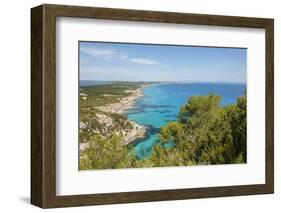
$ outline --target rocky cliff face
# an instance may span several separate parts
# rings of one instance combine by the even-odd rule
[[[108,137],[113,134],[115,134],[122,137],[122,142],[123,140],[124,145],[126,145],[136,140],[136,139],[145,137],[146,131],[147,131],[147,127],[140,125],[133,121],[128,120],[127,118],[121,115],[113,113],[107,113],[103,112],[99,111],[101,112],[95,114],[95,115],[90,121],[86,123],[80,122],[80,133],[86,132],[88,135],[93,134],[98,134],[104,137]],[[80,141],[80,149],[82,150],[89,146],[87,144],[87,139],[84,139],[84,141]]]
[[[140,138],[144,138],[147,130],[147,127],[140,125],[133,121],[128,121],[132,124],[132,128],[128,131],[121,130],[121,134],[123,137],[123,142],[124,144],[128,144]]]
[[[143,96],[142,89],[145,85],[140,88],[127,90],[123,91],[126,95],[118,100],[118,102],[106,104],[102,106],[94,107],[88,107],[87,110],[86,115],[83,119],[83,122],[80,122],[80,149],[82,150],[88,147],[88,142],[93,135],[99,135],[105,138],[109,137],[114,134],[121,136],[123,144],[126,145],[140,138],[144,138],[147,131],[147,127],[140,125],[133,121],[127,119],[123,114],[123,113],[127,111],[134,106],[135,101],[139,98]],[[91,97],[84,92],[79,95],[87,98]],[[105,94],[101,97],[112,97],[112,94]]]

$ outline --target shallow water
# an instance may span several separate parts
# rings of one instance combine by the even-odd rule
[[[207,83],[192,83],[180,84],[171,83],[167,84],[155,84],[148,87],[144,88],[144,96],[136,101],[135,107],[128,112],[127,115],[129,119],[135,121],[140,124],[148,126],[149,128],[148,134],[146,138],[136,141],[134,147],[135,152],[138,159],[144,159],[150,156],[153,146],[159,142],[158,134],[159,134],[160,127],[166,125],[170,121],[176,120],[180,107],[185,104],[190,96],[199,95],[208,95],[209,93],[213,93],[222,97],[221,105],[224,106],[229,104],[236,103],[237,97],[242,95],[246,88],[246,84],[229,84]],[[174,144],[167,144],[166,147],[172,147]]]

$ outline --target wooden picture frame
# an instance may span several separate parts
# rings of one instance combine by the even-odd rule
[[[31,120],[31,204],[44,208],[92,205],[140,202],[172,200],[198,198],[261,194],[274,193],[274,30],[274,19],[240,17],[163,12],[119,9],[85,7],[75,6],[51,5],[45,4],[31,9]],[[266,157],[265,180],[265,184],[200,188],[163,190],[153,191],[140,191],[130,192],[59,196],[56,195],[56,65],[56,17],[88,18],[118,20],[169,23],[202,25],[256,28],[265,29],[266,39],[266,59],[266,124],[265,151]]]

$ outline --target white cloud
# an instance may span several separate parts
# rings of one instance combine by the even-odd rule
[[[119,51],[118,51],[112,47],[103,48],[91,47],[81,47],[80,52],[81,50],[81,53],[88,55],[92,57],[95,57],[103,59],[114,59],[127,60],[134,63],[146,65],[155,65],[159,64],[163,65],[159,62],[148,58],[130,58],[126,53]]]
[[[110,59],[114,58],[123,59],[123,60],[128,58],[128,56],[124,53],[117,51],[113,48],[112,47],[106,48],[87,47],[86,47],[82,47],[81,50],[81,52],[87,55],[94,57],[96,57],[104,59]]]
[[[118,56],[120,59],[127,59],[129,57],[126,55],[122,55],[122,54]]]
[[[115,50],[113,49],[96,48],[94,47],[89,48],[87,47],[82,47],[81,50],[81,52],[90,56],[103,58],[108,59],[112,58],[113,57],[117,54]]]
[[[146,58],[132,58],[128,60],[132,61],[131,62],[139,64],[152,65],[160,64],[160,63],[154,60]]]

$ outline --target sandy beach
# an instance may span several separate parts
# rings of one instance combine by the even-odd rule
[[[131,93],[131,95],[123,98],[117,103],[110,104],[106,106],[100,107],[98,107],[98,109],[104,112],[111,113],[123,114],[133,107],[134,107],[135,101],[143,96],[143,89],[149,85],[143,85],[142,87],[135,90],[129,90],[125,92],[130,93]],[[119,134],[123,134],[123,143],[126,145],[136,140],[136,139],[145,137],[147,131],[147,127],[136,123],[136,122],[128,120],[132,125],[132,129],[128,131],[124,130]]]
[[[112,113],[123,114],[133,107],[134,107],[135,101],[143,96],[143,89],[149,85],[145,85],[135,90],[129,90],[124,92],[130,93],[130,95],[125,97],[121,98],[119,102],[106,105],[107,106],[97,107],[98,111],[99,110],[106,113]],[[122,135],[123,140],[123,144],[126,145],[136,140],[137,139],[146,137],[145,136],[147,131],[147,127],[139,124],[134,121],[128,120],[133,128],[127,129],[123,129],[119,131],[115,132],[115,134],[120,135]],[[103,114],[99,114],[99,113],[95,115],[98,117],[98,122],[107,129],[111,129],[112,126],[115,125],[113,120],[109,115]],[[88,147],[88,143],[80,143],[80,150],[83,150]],[[102,134],[106,134],[105,132]]]
[[[96,108],[102,111],[110,113],[114,113],[123,114],[134,106],[136,100],[141,97],[143,96],[143,89],[148,86],[146,85],[144,86],[142,86],[142,87],[135,90],[129,90],[125,92],[130,93],[131,93],[131,95],[123,98],[117,103],[114,103],[104,106]]]

